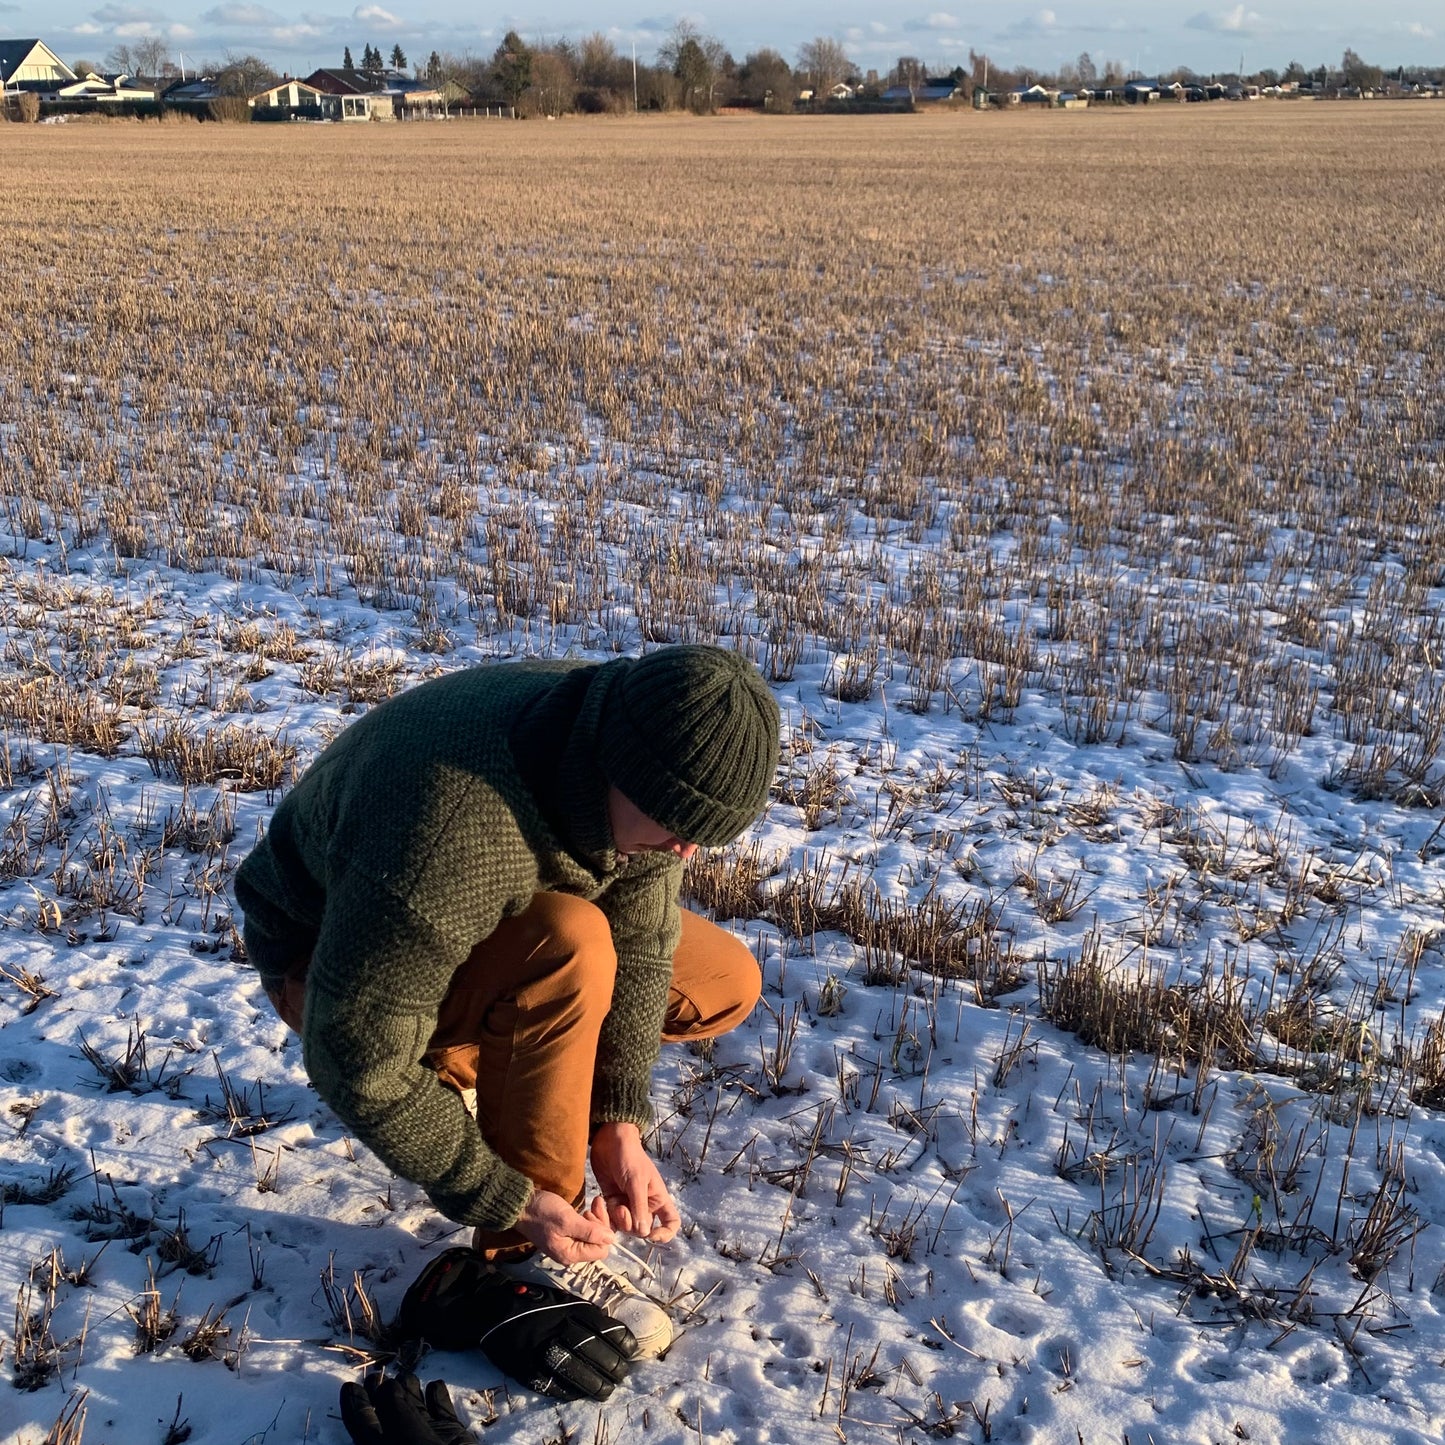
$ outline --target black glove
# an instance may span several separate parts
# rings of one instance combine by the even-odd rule
[[[628,1373],[638,1345],[630,1330],[595,1305],[555,1288],[519,1280],[493,1270],[472,1250],[456,1248],[445,1251],[428,1265],[406,1293],[392,1332],[401,1340],[424,1339],[436,1349],[451,1350],[480,1347],[494,1365],[530,1389],[553,1398],[606,1400]]]
[[[428,1384],[424,1398],[416,1375],[408,1373],[389,1379],[376,1372],[366,1377],[364,1385],[350,1382],[341,1387],[340,1404],[342,1420],[355,1445],[475,1445],[475,1436],[458,1421],[445,1383],[439,1379]]]

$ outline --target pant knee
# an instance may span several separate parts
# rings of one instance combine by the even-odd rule
[[[586,900],[562,893],[539,893],[523,915],[534,934],[531,960],[537,973],[555,978],[564,977],[572,982],[579,992],[598,993],[609,1001],[617,968],[617,957],[609,922],[600,909]]]
[[[739,1026],[753,1010],[762,994],[762,974],[752,952],[738,939],[717,929],[710,937],[705,959],[690,954],[685,968],[676,967],[663,1030],[663,1040],[670,1042],[722,1035]]]

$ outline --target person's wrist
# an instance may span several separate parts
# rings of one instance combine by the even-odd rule
[[[633,1122],[624,1120],[607,1121],[598,1125],[594,1131],[593,1138],[605,1131],[615,1136],[622,1137],[641,1137],[641,1132],[638,1126]]]

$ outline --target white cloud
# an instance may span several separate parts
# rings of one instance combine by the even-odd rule
[[[100,26],[118,29],[124,26],[147,25],[153,28],[165,22],[165,17],[157,11],[148,8],[121,4],[107,4],[92,13],[92,17]]]
[[[202,13],[200,19],[207,24],[223,27],[271,28],[285,25],[283,17],[261,5],[246,3],[242,0],[231,0],[231,3],[220,4]]]
[[[1188,28],[1219,34],[1247,34],[1256,31],[1263,23],[1263,18],[1258,12],[1247,10],[1244,4],[1239,4],[1222,13],[1199,12],[1185,20],[1184,24]]]
[[[356,21],[381,27],[398,29],[402,27],[404,22],[398,17],[378,5],[372,4],[357,7],[352,14]]]
[[[1005,29],[1002,33],[1007,36],[1024,37],[1047,34],[1058,30],[1058,17],[1052,9],[1041,9],[1033,15],[1022,18]]]
[[[1405,32],[1413,38],[1426,39],[1434,39],[1436,31],[1420,22],[1410,22],[1405,27]]]

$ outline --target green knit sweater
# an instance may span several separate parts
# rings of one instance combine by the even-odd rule
[[[358,1138],[397,1173],[423,1187],[441,1212],[461,1223],[510,1228],[531,1195],[532,1183],[491,1151],[457,1095],[421,1062],[453,975],[476,943],[546,890],[593,900],[609,920],[619,964],[613,998],[598,1047],[591,1120],[650,1122],[649,1091],[680,928],[678,859],[664,853],[624,861],[613,847],[595,741],[604,698],[626,662],[597,665],[527,662],[476,667],[421,684],[365,714],[326,749],[277,808],[265,838],[242,864],[235,879],[248,952],[264,983],[273,987],[309,955],[303,1030],[303,1059],[317,1090]]]

